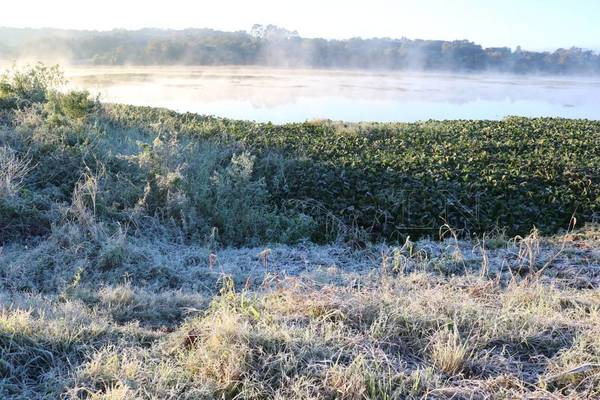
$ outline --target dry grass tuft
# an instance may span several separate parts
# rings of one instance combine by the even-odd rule
[[[42,398],[89,399],[266,399],[347,399],[568,398],[597,399],[600,395],[600,297],[598,293],[599,237],[591,226],[586,232],[569,232],[569,239],[540,237],[526,245],[520,240],[485,247],[485,256],[479,244],[453,239],[449,242],[420,241],[397,248],[378,246],[357,252],[340,246],[270,247],[268,266],[258,255],[264,248],[218,250],[218,268],[209,268],[211,250],[126,237],[118,239],[128,256],[110,269],[90,269],[103,248],[90,238],[76,239],[63,230],[58,237],[32,248],[8,247],[0,256],[4,277],[13,283],[0,291],[0,397],[8,399]],[[18,272],[30,277],[43,267],[42,259],[60,261],[69,272],[55,290],[32,296],[17,288]],[[513,273],[522,265],[549,266],[521,275]],[[461,253],[460,270],[452,255]],[[394,254],[403,267],[394,268]],[[487,274],[480,273],[485,258]],[[588,285],[579,285],[584,276]]]

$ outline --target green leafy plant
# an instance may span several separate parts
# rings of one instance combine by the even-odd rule
[[[51,93],[48,99],[46,109],[52,122],[57,123],[63,123],[67,121],[80,121],[92,113],[97,103],[90,97],[89,91],[72,91],[64,94],[60,93]]]
[[[58,65],[49,66],[39,63],[34,65],[29,65],[21,69],[15,68],[8,71],[0,77],[0,108],[19,108],[28,106],[37,103],[44,103],[48,98],[51,93],[65,83],[64,75]]]

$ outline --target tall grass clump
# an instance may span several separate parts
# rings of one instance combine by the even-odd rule
[[[0,198],[7,199],[17,196],[26,176],[32,169],[31,160],[24,156],[19,157],[11,147],[7,146],[0,146]]]

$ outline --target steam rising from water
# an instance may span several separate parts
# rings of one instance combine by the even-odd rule
[[[74,67],[66,70],[72,87],[83,88],[100,94],[104,101],[165,107],[181,111],[187,111],[233,118],[283,123],[318,118],[352,121],[370,120],[383,121],[413,121],[427,119],[500,119],[508,115],[566,117],[600,119],[600,78],[528,77],[401,72],[385,73],[350,71],[275,69],[255,67]]]

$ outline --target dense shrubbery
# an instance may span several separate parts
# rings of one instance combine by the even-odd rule
[[[21,70],[14,69],[6,73],[0,77],[0,108],[7,108],[26,107],[36,103],[41,103],[46,101],[51,92],[64,83],[64,77],[58,66],[49,67],[42,64],[38,64]]]
[[[403,240],[405,236],[436,235],[440,226],[446,224],[470,233],[481,233],[499,228],[510,234],[523,234],[535,226],[547,233],[566,227],[574,214],[580,222],[596,220],[600,209],[600,153],[596,150],[600,139],[600,122],[584,120],[511,118],[501,121],[457,121],[404,124],[344,124],[324,121],[282,125],[261,124],[176,113],[160,109],[98,104],[85,93],[62,93],[56,90],[53,79],[36,81],[46,67],[38,67],[3,78],[0,84],[11,98],[27,99],[17,110],[9,106],[7,120],[0,129],[2,177],[0,200],[0,241],[46,232],[68,220],[87,226],[98,224],[124,224],[134,229],[167,232],[183,240],[236,245],[275,241],[292,242],[306,238],[314,240]],[[23,75],[33,77],[33,82],[22,82]]]
[[[177,238],[217,244],[238,245],[272,241],[293,242],[309,237],[315,225],[311,218],[296,211],[281,209],[272,200],[264,179],[254,173],[255,156],[238,144],[194,139],[183,136],[161,124],[156,133],[113,124],[111,113],[89,97],[87,92],[62,93],[54,80],[43,80],[24,86],[33,89],[5,91],[18,100],[7,103],[4,112],[8,117],[0,130],[0,166],[2,170],[0,189],[0,242],[46,233],[65,223],[76,222],[95,236],[101,226],[124,224],[138,231],[167,232]],[[21,87],[21,76],[37,77],[48,69],[39,65],[3,77],[0,83],[5,88]]]
[[[256,172],[265,179],[276,204],[294,205],[320,222],[319,239],[327,237],[326,223],[353,233],[359,228],[373,237],[399,239],[404,235],[436,234],[439,226],[445,223],[475,233],[500,228],[512,234],[523,234],[535,226],[545,232],[551,232],[567,226],[573,214],[582,222],[597,219],[600,208],[600,153],[596,150],[600,139],[600,122],[586,120],[509,118],[502,121],[433,121],[410,124],[349,124],[326,122],[309,122],[301,124],[274,125],[225,120],[187,114],[183,115],[156,109],[113,106],[110,111],[114,123],[154,132],[155,121],[161,121],[162,126],[194,137],[242,144],[256,151]],[[283,184],[271,177],[283,176]]]

